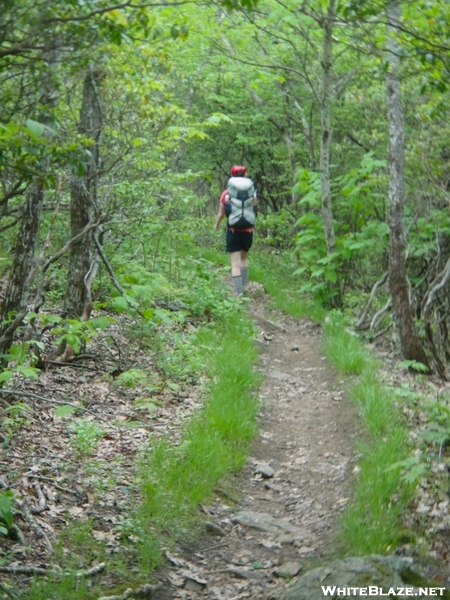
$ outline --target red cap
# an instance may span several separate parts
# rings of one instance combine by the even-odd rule
[[[238,176],[236,177],[242,176],[242,177],[246,175],[247,173],[247,168],[244,166],[233,166],[230,172],[231,176]]]

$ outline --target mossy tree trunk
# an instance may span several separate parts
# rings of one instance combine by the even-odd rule
[[[331,198],[330,163],[331,128],[330,119],[331,104],[333,59],[332,55],[333,41],[333,29],[336,16],[336,7],[335,0],[330,0],[328,6],[328,11],[323,17],[323,46],[322,69],[322,82],[320,103],[321,125],[320,152],[320,163],[322,210],[323,223],[325,239],[328,254],[334,252],[336,243],[333,222],[333,214]]]
[[[14,256],[4,300],[0,312],[0,354],[5,354],[12,345],[15,332],[22,324],[27,313],[31,287],[39,267],[36,252],[39,241],[39,235],[45,190],[45,179],[48,175],[49,160],[44,151],[36,172],[39,172],[29,184],[26,194],[25,202],[21,212],[20,223],[14,250]],[[45,65],[42,72],[40,94],[40,109],[37,118],[42,124],[51,125],[53,121],[52,112],[57,103],[55,72],[58,57],[55,45],[44,50]],[[49,137],[51,133],[47,128],[42,135]]]
[[[79,132],[92,140],[89,150],[91,155],[85,166],[82,176],[73,175],[71,183],[70,215],[71,227],[71,237],[75,239],[93,220],[97,212],[97,199],[100,139],[102,128],[102,113],[99,88],[103,77],[102,72],[92,64],[85,75],[79,126]],[[65,313],[71,318],[88,318],[91,310],[90,293],[90,287],[87,282],[92,280],[89,273],[93,267],[92,257],[93,241],[91,228],[83,237],[71,246],[67,283],[64,306]]]
[[[410,302],[406,266],[405,253],[406,239],[404,223],[405,175],[405,129],[404,116],[401,98],[401,89],[399,76],[400,62],[400,48],[396,38],[396,33],[399,29],[400,19],[400,6],[398,0],[390,0],[387,5],[386,10],[388,25],[388,58],[389,70],[386,80],[387,104],[389,124],[390,155],[389,212],[388,216],[389,232],[389,285],[392,296],[395,318],[398,329],[402,351],[405,359],[418,361],[429,367],[428,360],[415,326],[413,310]]]

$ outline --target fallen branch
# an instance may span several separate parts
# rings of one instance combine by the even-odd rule
[[[393,325],[392,321],[389,325],[382,330],[377,333],[377,334],[373,336],[372,341],[374,341],[386,334],[393,326]]]
[[[63,574],[63,570],[59,568],[57,569],[53,568],[49,569],[31,566],[0,566],[0,572],[2,573],[28,575],[47,575],[60,576]],[[106,566],[106,563],[100,563],[87,570],[76,573],[76,577],[79,578],[90,577],[96,575],[104,570]],[[69,572],[64,572],[65,575],[69,575]]]
[[[81,571],[76,574],[77,579],[78,578],[82,578],[91,577],[96,575],[104,571],[106,567],[106,563],[98,563],[100,564],[96,565],[85,571]]]
[[[46,397],[41,396],[30,392],[26,392],[8,389],[0,389],[0,394],[7,395],[14,395],[18,396],[34,398],[46,402],[66,406],[70,406],[89,413],[95,416],[99,420],[105,423],[110,427],[114,427],[110,422],[103,418],[93,411],[81,405],[76,404],[66,401],[61,401]]]
[[[43,476],[37,475],[31,472],[29,472],[24,474],[24,477],[27,477],[44,481],[51,483],[54,488],[64,493],[72,495],[79,497],[80,493],[61,486],[55,483],[53,479],[52,478]]]
[[[3,573],[17,575],[46,575],[59,573],[59,571],[37,567],[27,566],[29,567],[24,567],[16,566],[12,567],[8,566],[0,566],[0,572]]]
[[[39,484],[40,483],[35,482],[33,486],[36,492],[39,502],[38,506],[30,506],[29,509],[30,513],[34,514],[38,514],[43,512],[47,508],[47,504],[46,499]]]
[[[122,595],[118,595],[102,597],[97,600],[126,600],[130,598],[147,598],[149,599],[153,597],[153,593],[159,591],[161,588],[161,586],[146,584],[134,590],[130,588],[126,590]]]
[[[15,501],[20,510],[23,517],[29,523],[32,528],[43,540],[45,546],[50,554],[53,554],[53,547],[50,541],[45,533],[43,529],[37,521],[32,515],[30,511],[24,502],[17,499]]]

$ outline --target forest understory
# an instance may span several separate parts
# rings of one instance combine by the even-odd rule
[[[358,475],[358,442],[364,434],[357,410],[346,393],[346,382],[331,368],[321,348],[322,327],[307,320],[295,319],[272,307],[262,285],[251,282],[248,295],[249,313],[255,322],[260,356],[257,367],[261,373],[259,429],[243,471],[218,482],[209,498],[200,505],[191,531],[185,530],[174,543],[159,531],[165,562],[144,581],[119,595],[107,591],[120,588],[122,575],[115,558],[120,556],[130,571],[138,573],[134,545],[140,541],[130,513],[140,497],[138,459],[160,436],[168,437],[175,446],[180,443],[186,422],[202,407],[202,386],[171,386],[149,394],[148,387],[134,381],[129,387],[116,385],[111,374],[116,372],[129,343],[117,323],[107,335],[115,337],[121,355],[99,336],[80,357],[64,364],[49,359],[37,382],[26,381],[14,394],[0,398],[3,411],[14,405],[20,414],[11,425],[9,439],[2,433],[1,489],[13,491],[18,500],[14,517],[16,539],[2,540],[1,584],[4,598],[20,598],[33,580],[56,577],[70,566],[74,583],[82,580],[93,588],[91,599],[108,598],[150,597],[162,600],[206,598],[211,600],[280,599],[306,570],[345,554],[339,539],[339,519],[352,497],[353,484]],[[435,480],[423,473],[413,501],[402,518],[405,530],[419,533],[413,542],[408,534],[395,551],[402,556],[419,556],[433,566],[430,573],[448,584],[450,519],[446,446],[430,440],[433,451],[428,466]],[[414,400],[401,407],[413,438],[430,431],[426,410],[417,410],[417,397],[429,403],[431,388],[438,397],[448,392],[443,382],[410,374],[406,369],[397,369],[392,354],[379,348],[384,361],[382,379]],[[134,368],[155,372],[155,366],[147,353],[129,355]]]

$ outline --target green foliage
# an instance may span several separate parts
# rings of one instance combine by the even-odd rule
[[[388,469],[388,471],[401,470],[401,478],[405,483],[414,485],[418,483],[421,478],[429,472],[428,466],[423,460],[421,456],[411,456],[406,459],[393,464]]]
[[[406,446],[406,431],[392,427],[387,438],[367,444],[361,445],[359,449],[362,457],[359,463],[360,471],[356,478],[352,500],[341,517],[341,538],[347,552],[363,555],[370,553],[390,553],[399,542],[403,533],[401,518],[413,495],[414,487],[401,478],[399,469],[391,470],[391,466],[404,459]]]
[[[282,209],[276,212],[268,212],[266,215],[259,213],[257,224],[258,238],[264,240],[264,243],[276,248],[285,249],[293,245],[294,216],[287,209]]]
[[[85,457],[91,455],[94,451],[105,432],[98,424],[87,419],[80,419],[68,425],[69,431],[75,435],[71,439],[71,443],[74,449],[81,457]]]
[[[448,399],[426,400],[423,398],[417,406],[418,397],[416,393],[413,397],[413,401],[418,409],[422,410],[422,415],[426,415],[426,425],[421,432],[420,437],[425,442],[428,451],[434,452],[438,452],[439,457],[441,457],[443,448],[450,443],[450,408]]]
[[[223,271],[199,257],[202,245],[218,265],[212,230],[219,195],[232,163],[247,163],[258,189],[262,209],[255,238],[277,250],[289,248],[293,253],[265,255],[251,263],[251,277],[274,295],[274,303],[298,316],[310,315],[323,322],[325,306],[353,307],[386,269],[388,246],[386,217],[388,130],[384,107],[385,69],[378,52],[367,53],[367,46],[385,49],[385,26],[372,18],[380,8],[365,0],[340,2],[334,30],[331,160],[330,169],[336,249],[328,255],[322,226],[319,160],[323,30],[318,22],[327,2],[310,7],[316,20],[296,3],[261,3],[248,19],[256,0],[223,0],[220,16],[215,4],[143,7],[128,6],[103,12],[80,0],[45,2],[5,3],[4,15],[12,36],[1,58],[0,173],[3,186],[1,259],[9,266],[28,184],[43,181],[46,209],[55,203],[55,216],[45,210],[40,238],[44,252],[35,265],[46,264],[45,298],[60,311],[69,257],[64,254],[51,266],[44,261],[57,255],[70,237],[68,205],[72,175],[86,175],[93,142],[78,132],[79,85],[87,60],[105,70],[100,99],[105,110],[101,144],[102,167],[94,212],[103,229],[95,231],[124,294],[111,284],[102,265],[93,289],[94,305],[121,315],[116,321],[132,342],[153,355],[158,378],[127,364],[117,383],[126,386],[177,390],[186,382],[199,380],[208,370],[214,347],[207,336],[242,313],[226,286],[217,285]],[[448,8],[445,2],[419,4],[403,3],[405,27],[400,34],[407,129],[406,213],[409,230],[407,269],[416,299],[424,292],[447,258],[450,221],[447,200],[449,174],[447,120],[449,106],[447,65],[438,50],[446,45]],[[394,488],[416,477],[402,478],[408,468],[401,450],[402,436],[385,391],[367,371],[377,369],[347,328],[349,322],[334,314],[326,325],[326,350],[341,371],[358,379],[351,392],[378,443],[364,448],[368,469],[380,474],[380,486],[362,473],[358,493],[368,504],[367,515],[355,508],[355,534],[365,541],[373,524],[367,547],[385,549],[396,534],[399,503],[393,503],[381,534],[379,521]],[[146,480],[148,497],[155,497],[156,516],[167,499],[169,516],[201,499],[221,471],[241,463],[253,425],[253,399],[235,407],[225,385],[217,384],[214,394],[230,403],[231,413],[217,404],[201,423],[209,435],[198,439],[194,423],[179,448],[153,448],[155,474],[160,469],[165,483],[159,491],[156,480]],[[39,342],[12,346],[0,383],[39,376],[33,351]],[[111,321],[60,321],[52,332],[77,352]],[[34,599],[92,597],[95,591],[70,576],[54,594],[36,586]],[[435,452],[447,443],[446,423],[433,413],[422,441]],[[84,456],[97,444],[100,432],[91,431],[86,420],[72,436]],[[3,417],[10,431],[29,415],[26,405],[17,405]],[[234,364],[231,389],[240,397],[242,375]],[[159,548],[150,534],[146,551],[157,563]],[[57,67],[47,55],[49,38],[56,40]],[[67,417],[77,408],[66,405],[56,409],[55,416]],[[155,526],[148,511],[139,535]],[[371,17],[370,41],[360,23]],[[144,398],[140,409],[152,411],[153,401]],[[225,34],[232,49],[218,52]],[[187,489],[189,471],[193,471],[192,490]],[[292,172],[305,164],[295,180]],[[44,325],[46,316],[34,316]]]
[[[22,378],[38,379],[39,369],[34,366],[37,362],[36,349],[42,350],[45,346],[42,342],[34,340],[29,340],[21,343],[13,344],[10,348],[7,354],[0,356],[9,365],[0,372],[0,384],[7,382],[18,376]]]
[[[403,368],[410,369],[417,372],[428,373],[429,370],[427,366],[420,362],[413,360],[406,360],[399,363],[398,368]]]
[[[80,410],[78,408],[72,405],[64,405],[55,409],[54,413],[56,418],[57,417],[63,417],[72,414],[78,410]]]
[[[365,426],[370,436],[369,441],[360,444],[361,457],[352,500],[341,518],[342,540],[348,551],[359,554],[374,552],[389,552],[396,546],[401,536],[401,517],[413,494],[415,480],[401,475],[397,466],[408,457],[408,437],[397,408],[392,401],[390,393],[379,379],[377,362],[372,358],[358,337],[345,329],[345,321],[336,314],[326,325],[324,346],[328,356],[341,372],[359,375],[349,386],[349,396],[357,403]]]
[[[12,527],[14,523],[14,518],[12,510],[14,503],[15,498],[13,492],[6,490],[0,490],[0,534],[4,536],[8,536],[9,532]]]
[[[273,299],[275,306],[299,318],[307,316],[320,323],[325,317],[325,312],[322,306],[306,295],[299,292],[301,277],[293,273],[293,269],[287,262],[287,256],[278,254],[270,255],[265,254],[261,256],[256,255],[253,259],[252,266],[250,272],[252,279],[264,285],[265,290],[270,294]]]
[[[320,174],[303,168],[296,174],[297,182],[294,188],[301,196],[299,206],[309,209],[296,220],[296,253],[299,264],[295,274],[302,276],[303,282],[300,291],[311,295],[326,306],[341,305],[343,300],[344,285],[352,288],[359,283],[353,279],[354,272],[370,269],[372,264],[378,264],[383,257],[387,243],[387,225],[378,217],[383,211],[382,198],[379,191],[386,184],[380,174],[386,166],[385,161],[375,159],[372,151],[363,156],[359,167],[333,179],[332,188],[337,206],[334,212],[336,223],[336,250],[328,254],[325,241],[322,218],[319,208],[321,204]]]
[[[221,0],[221,4],[230,10],[237,10],[241,8],[249,9],[250,10],[256,7],[258,3],[258,0]]]
[[[341,372],[349,374],[355,374],[359,375],[366,371],[375,369],[376,363],[369,353],[361,344],[357,335],[352,332],[345,320],[340,313],[334,312],[326,319],[325,326],[326,335],[324,345],[328,356]]]
[[[4,408],[3,410],[6,415],[1,418],[0,425],[1,429],[6,432],[7,438],[13,437],[20,429],[24,425],[30,422],[32,417],[33,411],[32,407],[27,404],[22,402],[18,402]]]
[[[60,326],[54,329],[54,333],[59,336],[56,341],[60,346],[71,345],[77,355],[83,347],[99,334],[97,330],[105,330],[110,324],[115,322],[113,318],[109,317],[98,317],[87,321],[82,321],[74,319],[69,319]]]
[[[123,274],[126,293],[122,296],[116,296],[116,291],[112,292],[111,306],[117,311],[124,312],[132,319],[128,333],[129,337],[142,348],[146,348],[153,353],[157,366],[164,374],[168,386],[187,381],[197,381],[205,371],[200,356],[195,325],[203,325],[208,326],[217,320],[223,321],[236,309],[237,301],[223,285],[212,263],[202,258],[195,258],[194,253],[198,251],[191,247],[191,239],[187,238],[183,247],[171,258],[158,261],[159,270],[145,268],[136,262],[132,262]],[[137,383],[150,384],[150,378],[132,368],[121,374],[117,379],[117,383],[134,387]],[[172,234],[162,232],[158,241],[159,247],[163,251]],[[120,271],[126,268],[121,266]]]
[[[122,373],[116,378],[116,382],[118,385],[122,385],[126,387],[133,388],[138,384],[148,382],[148,374],[144,371],[140,369],[134,368],[126,371]]]
[[[228,317],[227,323],[204,331],[199,339],[199,346],[203,362],[207,367],[209,386],[208,399],[203,408],[187,425],[181,443],[174,447],[168,439],[154,445],[142,464],[141,473],[144,502],[136,517],[136,530],[145,532],[139,543],[143,568],[156,564],[159,559],[155,537],[148,533],[163,529],[174,536],[179,534],[195,513],[196,508],[210,493],[220,477],[225,476],[230,469],[239,470],[244,465],[250,441],[256,430],[257,401],[254,397],[254,389],[259,379],[252,367],[257,355],[250,323],[242,319],[242,313]]]

